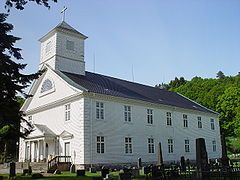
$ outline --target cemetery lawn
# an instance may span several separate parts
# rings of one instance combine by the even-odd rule
[[[58,175],[48,174],[44,174],[43,172],[44,178],[40,178],[37,180],[47,180],[45,179],[52,180],[92,180],[92,177],[99,177],[101,176],[101,172],[93,173],[86,172],[86,176],[76,176],[76,173],[62,172],[63,173]],[[17,180],[30,180],[31,178],[32,177],[28,175],[24,176],[20,175],[22,174],[17,174],[16,179]],[[109,173],[111,174],[114,180],[118,180],[118,176],[119,172],[113,172]],[[8,180],[9,174],[0,174],[0,176],[3,176],[4,178],[4,180]],[[144,180],[145,178],[146,177],[142,176],[138,178],[133,178],[133,180]]]

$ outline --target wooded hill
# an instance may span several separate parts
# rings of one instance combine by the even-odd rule
[[[168,90],[177,92],[197,102],[206,107],[219,113],[219,117],[220,123],[222,130],[227,137],[234,137],[235,141],[240,138],[240,73],[235,76],[225,76],[223,72],[219,71],[216,78],[207,78],[195,77],[188,81],[181,77],[171,81],[169,84],[161,84],[156,86],[156,87],[168,89]],[[234,143],[239,145],[240,150],[240,143]],[[231,145],[229,142],[229,149]]]

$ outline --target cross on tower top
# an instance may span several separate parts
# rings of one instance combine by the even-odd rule
[[[61,12],[62,13],[63,13],[62,21],[65,21],[65,12],[67,9],[68,8],[64,6],[64,7]]]

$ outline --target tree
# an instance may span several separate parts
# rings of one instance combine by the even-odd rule
[[[7,10],[10,11],[10,8],[15,7],[16,9],[23,10],[25,5],[30,1],[35,2],[39,5],[43,5],[48,8],[50,8],[49,1],[50,0],[6,0],[5,4],[5,8],[9,9]],[[52,0],[53,2],[57,2],[57,0]]]
[[[187,81],[183,78],[185,77],[180,77],[180,78],[179,80],[176,76],[175,79],[170,81],[169,86],[170,88],[174,88],[173,89],[185,84]]]
[[[17,142],[19,137],[25,137],[31,130],[31,125],[27,122],[29,128],[25,128],[20,132],[20,122],[25,121],[22,117],[23,114],[19,111],[20,109],[20,103],[18,102],[19,98],[16,96],[19,92],[27,97],[26,92],[25,94],[24,90],[27,86],[42,73],[40,72],[33,74],[27,75],[20,73],[27,65],[17,62],[22,59],[21,52],[20,54],[21,49],[13,46],[20,38],[14,36],[9,34],[13,29],[13,25],[6,23],[7,14],[2,14],[1,12],[0,17],[0,54],[0,93],[0,142],[1,146],[0,153],[4,153],[5,158],[8,156],[13,156],[16,150],[13,144]]]
[[[217,76],[215,76],[219,79],[221,79],[225,77],[224,73],[222,71],[218,71]]]
[[[218,98],[219,100],[217,104],[217,110],[220,114],[220,122],[222,127],[224,131],[227,136],[239,136],[240,134],[240,88],[236,86],[232,86],[232,87],[227,88],[224,93]]]
[[[23,74],[19,72],[25,68],[26,64],[17,63],[17,61],[22,59],[20,51],[22,49],[14,47],[14,43],[21,39],[8,34],[13,28],[13,25],[5,22],[7,17],[7,14],[0,14],[0,74],[0,114],[0,161],[6,161],[6,157],[10,156],[12,157],[16,151],[16,143],[19,139],[19,137],[26,137],[27,134],[31,132],[32,125],[25,121],[22,117],[22,112],[20,112],[20,107],[23,100],[17,96],[18,92],[26,96],[24,89],[29,86],[30,82],[38,77],[42,72],[37,73],[28,75]],[[5,0],[5,7],[9,13],[11,8],[13,7],[19,10],[23,10],[25,5],[29,2],[34,2],[39,5],[43,5],[50,9],[49,0]],[[20,123],[24,121],[28,126],[20,132]],[[57,0],[51,0],[52,2],[57,2]]]

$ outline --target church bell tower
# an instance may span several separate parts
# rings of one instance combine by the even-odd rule
[[[55,70],[57,70],[72,73],[81,75],[85,75],[85,71],[84,50],[84,41],[87,37],[73,28],[64,21],[63,21],[40,39],[41,45],[40,64],[40,68],[45,64],[47,64]]]

